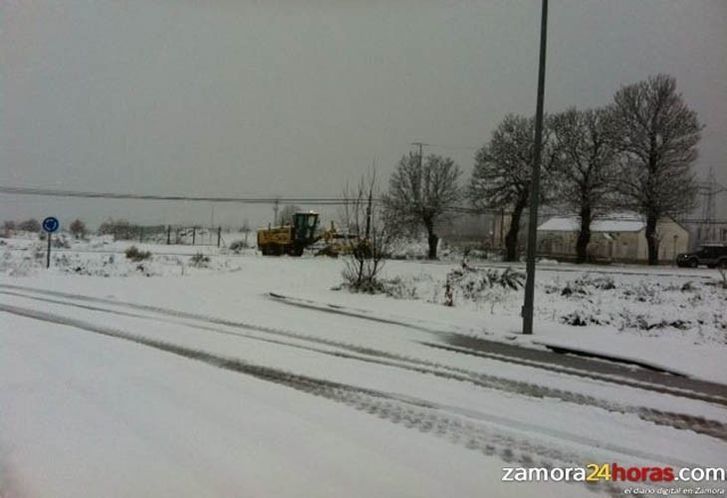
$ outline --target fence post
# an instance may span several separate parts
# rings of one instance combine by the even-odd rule
[[[196,227],[193,227],[192,239],[192,243],[193,247],[195,245],[196,237]]]
[[[217,245],[218,249],[220,247],[221,239],[221,226],[218,226],[217,235]]]
[[[143,226],[139,226],[139,242],[142,243],[143,241],[143,234],[144,230]]]
[[[171,227],[169,224],[167,227],[167,245],[170,245],[171,243]]]

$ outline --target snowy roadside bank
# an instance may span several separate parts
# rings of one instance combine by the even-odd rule
[[[342,262],[323,258],[263,258],[250,251],[235,256],[207,249],[199,265],[193,262],[196,253],[190,247],[139,245],[153,254],[149,260],[134,262],[121,255],[81,252],[56,254],[51,270],[44,270],[33,253],[38,249],[27,241],[8,239],[0,260],[2,283],[27,283],[33,286],[97,292],[93,279],[101,277],[120,293],[149,300],[139,288],[138,277],[153,277],[170,282],[160,287],[183,285],[187,289],[185,301],[167,304],[178,307],[208,307],[228,315],[240,299],[258,299],[270,291],[312,302],[321,307],[338,306],[354,312],[410,325],[519,344],[525,347],[561,347],[634,361],[704,380],[727,383],[727,370],[720,365],[727,352],[727,290],[721,287],[717,270],[678,270],[659,268],[624,268],[622,273],[609,266],[607,274],[591,267],[580,268],[575,265],[549,265],[537,274],[535,335],[531,338],[520,335],[521,290],[483,285],[476,272],[450,294],[451,306],[446,306],[445,286],[449,276],[460,265],[419,261],[386,261],[383,277],[394,283],[390,295],[354,294],[340,288]],[[73,247],[80,250],[106,248],[121,252],[132,243],[95,240],[86,242],[73,241]],[[189,252],[189,256],[154,254],[162,249]],[[496,265],[483,270],[501,274],[506,270]],[[143,286],[159,287],[146,278]]]

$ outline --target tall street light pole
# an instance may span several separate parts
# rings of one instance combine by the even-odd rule
[[[547,20],[548,0],[542,0],[540,48],[538,82],[537,105],[535,120],[534,155],[532,170],[529,209],[529,216],[526,271],[527,269],[524,303],[522,308],[523,328],[523,334],[533,334],[534,295],[535,273],[535,260],[536,256],[538,209],[540,190],[540,175],[543,119],[543,110],[545,75],[547,27]]]

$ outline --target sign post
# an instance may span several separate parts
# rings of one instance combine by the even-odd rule
[[[56,232],[59,228],[60,224],[57,218],[53,217],[48,217],[43,220],[42,225],[43,230],[47,233],[47,247],[46,268],[49,268],[50,264],[51,244],[52,237],[52,233]]]

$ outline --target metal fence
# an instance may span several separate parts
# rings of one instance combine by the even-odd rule
[[[142,243],[165,244],[169,245],[220,246],[222,242],[222,227],[156,225],[149,226],[124,224],[105,227],[100,233],[113,235],[114,240],[130,240]]]

